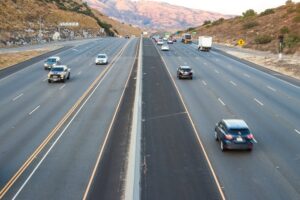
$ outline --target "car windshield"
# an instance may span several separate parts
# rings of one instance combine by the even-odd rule
[[[228,132],[232,135],[248,135],[250,133],[249,130],[250,129],[229,129],[229,131]]]
[[[104,55],[99,55],[98,58],[106,58],[106,56]]]
[[[186,35],[185,38],[187,39],[191,39],[191,35]]]
[[[52,63],[56,62],[56,59],[52,58],[50,59],[48,59],[47,62]]]
[[[64,68],[60,67],[59,68],[57,67],[53,68],[52,67],[51,71],[60,72],[64,71]]]

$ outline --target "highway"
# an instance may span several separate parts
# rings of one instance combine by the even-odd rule
[[[6,185],[5,198],[34,199],[81,199],[84,194],[101,148],[104,144],[107,133],[131,70],[136,56],[136,47],[139,39],[121,39],[107,38],[80,44],[58,54],[61,58],[63,64],[67,64],[71,69],[71,78],[65,83],[58,83],[48,84],[46,80],[48,72],[43,69],[43,61],[35,63],[0,80],[0,88],[1,92],[0,103],[1,110],[0,117],[1,122],[0,129],[0,150],[1,154],[0,161],[0,176],[1,196]],[[107,53],[109,58],[109,65],[95,65],[94,60],[98,53]],[[38,151],[28,165],[23,165],[37,149]],[[9,186],[10,180],[17,175],[18,178]],[[54,135],[47,142],[43,142],[48,135]],[[86,91],[94,84],[87,96]],[[37,148],[43,143],[45,148]],[[24,169],[20,174],[19,169]],[[77,103],[77,109],[73,108]]]
[[[64,83],[47,83],[48,71],[44,70],[42,58],[19,64],[14,70],[7,72],[0,70],[0,199],[125,199],[128,167],[129,149],[132,138],[132,121],[136,95],[141,95],[141,128],[140,153],[140,162],[135,164],[139,170],[140,180],[135,189],[139,192],[139,199],[168,199],[172,200],[191,199],[265,200],[300,199],[300,82],[265,71],[257,67],[226,55],[219,50],[204,52],[197,51],[195,45],[186,45],[179,42],[170,45],[170,51],[163,51],[150,39],[144,37],[141,51],[139,48],[140,38],[102,38],[90,40],[66,43],[64,48],[51,54],[60,56],[63,64],[67,64],[71,69],[71,78]],[[242,118],[247,122],[255,138],[254,151],[221,151],[219,143],[214,140],[214,128],[216,123],[223,118]],[[179,65],[189,65],[194,69],[194,80],[177,80],[175,71]],[[106,53],[109,58],[109,65],[95,65],[94,60],[98,53]],[[142,52],[142,77],[137,76],[137,57]],[[141,93],[135,93],[136,79],[140,80],[142,85]]]
[[[197,52],[195,45],[185,45],[178,43],[170,46],[171,50],[167,52],[160,52],[166,65],[167,69],[175,83],[187,107],[216,174],[227,199],[300,199],[300,145],[300,84],[296,85],[285,81],[240,62],[225,56],[218,51],[204,52]],[[241,152],[237,151],[221,152],[219,145],[213,138],[215,124],[222,118],[242,118],[247,122],[255,137],[256,143],[252,152]],[[193,68],[195,76],[193,80],[176,80],[176,68],[180,65],[188,65]]]

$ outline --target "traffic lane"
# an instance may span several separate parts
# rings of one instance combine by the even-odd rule
[[[43,64],[44,60],[27,67],[22,70],[10,75],[3,79],[0,79],[0,89],[2,94],[0,97],[0,102],[5,99],[9,98],[13,98],[15,94],[14,92],[21,91],[24,86],[35,83],[42,78],[44,81],[48,72],[48,71],[44,70]],[[74,51],[72,48],[66,51],[58,54],[56,54],[62,58],[62,64],[70,64],[71,68],[73,68],[73,63],[76,68],[76,66],[80,67],[78,61],[88,59],[84,57],[83,59],[79,57],[78,51]],[[87,52],[91,51],[93,48],[99,51],[106,46],[116,45],[114,49],[121,45],[121,40],[112,40],[114,41],[106,40],[102,40],[98,43],[87,43],[89,49],[83,48],[82,49]],[[94,50],[96,56],[97,51]],[[76,63],[71,61],[75,61],[76,58]],[[118,45],[114,44],[117,43]]]
[[[79,199],[83,196],[98,154],[101,147],[121,95],[124,89],[126,80],[133,65],[135,55],[136,39],[129,44],[125,51],[128,56],[122,57],[115,63],[113,67],[105,77],[95,92],[72,122],[56,145],[51,151],[47,157],[35,172],[28,183],[20,193],[18,198],[25,199],[32,199],[33,197],[37,199],[46,199],[50,197],[56,199]],[[16,184],[17,187],[12,188],[7,198],[13,197],[24,182],[28,176],[27,172]],[[34,166],[32,166],[28,173],[32,171]]]
[[[220,62],[222,66],[227,68],[227,70],[237,74],[239,77],[243,77],[245,79],[249,79],[259,84],[270,86],[269,89],[273,90],[273,88],[279,91],[286,96],[295,99],[299,99],[299,95],[300,83],[298,80],[292,79],[294,80],[289,80],[289,78],[282,77],[278,77],[276,73],[270,70],[266,70],[262,67],[243,60],[242,59],[234,58],[228,56],[219,51],[212,50],[210,53],[204,52],[199,52],[199,55],[205,55],[205,57],[209,57],[211,61]],[[192,51],[196,50],[194,45],[184,47],[188,50],[192,50]]]
[[[33,101],[38,100],[38,98],[42,98],[44,93],[48,94],[49,89],[54,96],[56,92],[57,94],[57,89],[61,90],[63,89],[61,85],[67,85],[69,86],[72,81],[72,83],[79,77],[87,77],[81,81],[84,81],[84,84],[90,84],[94,79],[99,71],[103,70],[103,67],[97,66],[94,64],[94,60],[95,56],[99,50],[97,48],[95,52],[89,56],[84,56],[78,60],[77,59],[69,58],[70,61],[66,63],[71,67],[71,79],[64,84],[47,84],[47,72],[44,72],[40,69],[35,71],[43,72],[43,76],[37,73],[33,74],[23,75],[25,77],[40,76],[32,81],[31,79],[27,79],[29,84],[23,84],[21,89],[15,92],[9,89],[19,82],[12,83],[14,82],[6,83],[8,84],[3,83],[2,87],[5,99],[0,100],[0,105],[2,109],[0,116],[0,121],[4,120],[9,121],[8,115],[14,116],[16,112],[22,114],[22,110],[27,109],[27,107],[30,107],[30,104],[24,104],[27,106],[22,106],[21,101],[24,99],[32,101],[34,97]],[[115,53],[121,48],[123,44],[118,43],[113,45],[109,51],[108,57],[109,55],[111,60]],[[78,88],[80,88],[80,82],[75,82],[75,84],[78,83],[78,87],[74,87],[73,86],[74,90],[69,90],[71,95],[78,92]],[[11,95],[8,94],[10,91]]]
[[[64,84],[46,84],[46,77],[39,80],[40,83],[33,82],[28,85],[24,85],[25,88],[15,94],[14,98],[12,97],[1,103],[2,111],[0,114],[0,121],[6,122],[1,124],[1,132],[0,136],[6,138],[6,134],[12,131],[16,132],[15,127],[20,125],[19,121],[28,115],[32,110],[38,106],[42,106],[40,108],[51,107],[52,109],[51,102],[53,106],[58,105],[65,104],[70,102],[73,103],[73,101],[66,101],[70,98],[75,100],[84,92],[86,87],[92,83],[98,73],[99,73],[104,69],[103,67],[95,66],[93,57],[89,58],[87,56],[85,60],[83,58],[81,62],[77,61],[77,66],[81,68],[78,73],[74,70],[71,70],[71,79]],[[119,44],[117,48],[121,48]]]
[[[143,88],[142,97],[143,105],[142,144],[142,150],[141,189],[141,199],[147,199],[219,199],[221,198],[204,155],[198,142],[191,123],[174,87],[152,42],[148,39],[144,39],[143,62]]]
[[[269,133],[284,133],[284,128],[280,125],[273,125],[275,119],[269,118],[261,114],[261,110],[257,106],[250,102],[244,101],[234,101],[234,99],[240,99],[239,95],[234,95],[230,101],[225,101],[226,105],[222,105],[219,101],[220,94],[214,89],[219,87],[223,90],[222,83],[215,87],[211,84],[219,81],[220,77],[211,81],[205,80],[207,84],[203,84],[203,80],[199,79],[197,71],[195,80],[191,81],[177,80],[177,84],[181,91],[197,127],[204,141],[205,146],[208,152],[226,193],[227,197],[235,199],[247,198],[242,195],[248,196],[251,199],[261,199],[266,198],[279,199],[285,197],[280,195],[287,192],[291,199],[299,198],[299,194],[296,188],[298,187],[297,178],[292,176],[300,177],[296,169],[298,165],[296,160],[299,150],[296,144],[297,138],[291,136],[293,141],[292,155],[288,152],[286,152],[287,146],[276,150],[283,144],[289,145],[289,138],[284,135],[270,137]],[[217,121],[224,117],[229,118],[244,118],[252,129],[258,142],[254,147],[254,151],[250,156],[244,154],[238,155],[234,152],[229,153],[234,155],[229,158],[225,157],[220,151],[218,146],[213,140],[213,129]],[[232,169],[239,169],[235,174],[234,179],[226,177]],[[262,190],[265,191],[278,191],[279,194],[272,192],[264,196],[257,192]],[[209,79],[215,75],[206,74],[202,71],[202,78]],[[253,187],[249,191],[248,185],[252,182],[248,180],[253,180],[253,186],[257,185],[260,187]],[[178,60],[167,65],[175,73],[173,66]],[[241,160],[241,155],[246,156],[245,160]],[[287,155],[288,159],[282,160],[280,159]],[[165,57],[167,64],[170,57]],[[217,110],[220,106],[224,110]],[[280,155],[274,157],[273,154]],[[291,163],[293,167],[288,166]],[[232,96],[229,92],[228,96]],[[245,173],[248,169],[249,173]],[[280,165],[280,170],[277,169]],[[229,104],[232,100],[233,103]],[[224,154],[228,156],[228,153]]]
[[[0,171],[3,172],[3,177],[7,177],[1,179],[1,186],[3,186],[17,169],[23,164],[25,160],[49,133],[58,122],[72,106],[83,93],[86,89],[93,81],[97,75],[103,71],[104,67],[96,66],[93,62],[92,66],[85,66],[89,69],[95,69],[96,71],[92,70],[88,73],[84,73],[77,77],[71,78],[64,88],[60,89],[62,84],[52,84],[44,83],[36,85],[37,89],[35,90],[41,90],[41,94],[30,96],[29,100],[23,101],[18,102],[22,110],[11,110],[12,112],[3,113],[4,115],[3,121],[0,125],[4,129],[1,129],[1,140],[6,142],[0,147],[1,152],[5,152],[0,159],[1,159]],[[39,105],[41,106],[30,115],[28,114],[31,112]],[[20,147],[23,151],[18,151]],[[21,104],[23,103],[30,103],[28,104]],[[25,100],[26,98],[21,99]]]
[[[219,78],[218,79],[223,81],[223,84],[227,84],[231,88],[234,90],[239,90],[241,93],[241,97],[244,96],[253,99],[257,103],[264,106],[270,113],[279,117],[281,121],[284,121],[284,124],[293,132],[300,129],[299,123],[300,109],[299,105],[300,103],[300,92],[295,99],[288,95],[286,96],[276,91],[262,80],[255,80],[255,76],[250,78],[245,78],[241,75],[246,73],[240,70],[239,74],[232,68],[242,68],[238,65],[232,66],[228,66],[226,62],[217,58],[213,55],[207,56],[209,54],[205,53],[206,54],[199,53],[197,57],[189,57],[188,62],[193,62],[195,70],[201,66],[203,66],[202,69]],[[183,55],[185,55],[184,52],[179,52]],[[180,48],[177,50],[180,51]],[[197,63],[201,63],[200,65]]]
[[[135,94],[137,79],[138,52],[139,48],[136,48],[136,58],[126,54],[131,53],[128,51],[123,53],[123,58],[127,57],[135,61],[129,79],[128,79],[124,89],[124,93],[119,102],[119,107],[110,130],[104,150],[98,155],[100,165],[96,164],[93,173],[95,173],[91,178],[84,197],[82,199],[119,199],[125,195],[126,195],[126,184],[128,176],[129,156],[130,140],[132,130],[133,110],[135,98]]]

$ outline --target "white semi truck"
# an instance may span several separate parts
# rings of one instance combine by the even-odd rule
[[[198,39],[198,50],[201,51],[199,50],[204,51],[209,51],[211,49],[212,45],[212,37],[210,36],[200,36]]]

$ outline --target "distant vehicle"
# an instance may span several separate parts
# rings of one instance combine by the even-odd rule
[[[164,43],[165,42],[161,39],[158,39],[157,41],[157,45],[163,45]]]
[[[96,58],[95,57],[95,62],[96,66],[98,64],[108,64],[108,56],[105,54],[98,54]]]
[[[65,82],[66,79],[70,79],[70,68],[69,68],[65,65],[56,65],[58,66],[53,66],[48,74],[48,81],[49,83],[54,82],[59,82],[57,81]]]
[[[125,39],[129,39],[130,38],[129,35],[125,35]]]
[[[172,39],[173,42],[177,42],[177,39],[175,38]]]
[[[164,44],[161,46],[161,50],[164,51],[169,51],[170,49],[169,50],[169,45],[168,44]]]
[[[167,44],[173,44],[173,40],[172,39],[168,39]]]
[[[44,69],[46,70],[50,70],[53,66],[60,65],[60,57],[56,56],[51,56],[53,57],[49,57],[44,63]]]
[[[252,150],[253,146],[254,137],[250,131],[248,126],[244,120],[238,119],[224,119],[222,120],[216,124],[215,131],[215,139],[220,142],[220,147],[223,152],[227,149],[243,149]]]
[[[185,44],[191,43],[192,42],[192,38],[191,34],[187,33],[184,33],[182,36],[182,40],[181,41]]]
[[[187,79],[193,79],[193,71],[191,67],[187,66],[179,66],[177,69],[177,78],[180,79],[186,78]]]
[[[163,41],[167,41],[168,40],[165,36],[163,39]]]
[[[212,37],[210,36],[200,36],[198,39],[198,51],[210,51],[210,50],[212,46]]]

